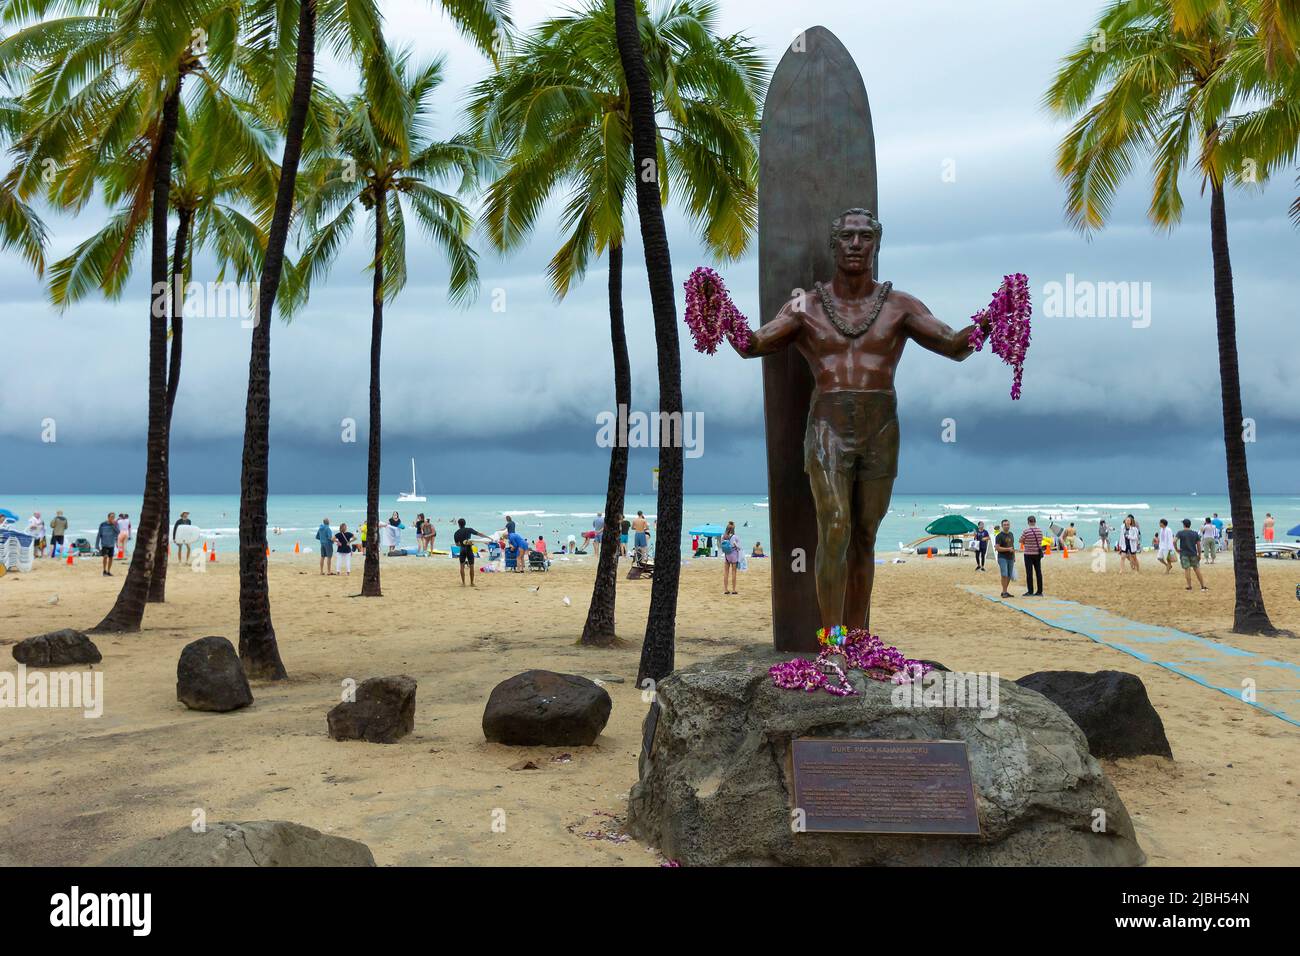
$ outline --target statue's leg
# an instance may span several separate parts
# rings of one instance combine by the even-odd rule
[[[874,581],[874,549],[878,527],[888,509],[894,481],[892,477],[855,481],[851,535],[847,559],[848,577],[845,600],[845,621],[848,625],[869,628],[871,595]]]
[[[810,467],[808,473],[817,516],[818,530],[818,545],[815,563],[816,585],[822,624],[827,627],[845,623],[844,611],[846,594],[846,561],[851,529],[853,484],[852,476],[837,468]]]

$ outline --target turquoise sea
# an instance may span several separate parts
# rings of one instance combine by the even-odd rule
[[[1227,495],[1107,495],[1103,494],[1006,496],[914,495],[896,491],[878,537],[878,550],[889,551],[923,536],[926,523],[943,514],[960,513],[975,521],[993,522],[1007,516],[1018,529],[1030,513],[1040,521],[1074,522],[1086,544],[1095,540],[1098,520],[1104,517],[1114,526],[1130,511],[1137,517],[1147,539],[1163,516],[1177,527],[1185,516],[1197,521],[1216,512],[1227,522],[1229,511]],[[447,547],[459,516],[484,534],[503,528],[506,514],[513,515],[520,532],[532,538],[543,532],[554,549],[590,527],[605,501],[602,493],[578,495],[429,495],[425,503],[398,503],[395,493],[380,497],[381,518],[397,511],[408,528],[403,534],[402,544],[414,547],[411,525],[420,511],[436,522],[438,548]],[[292,551],[296,541],[306,550],[314,546],[314,532],[324,516],[355,529],[365,518],[365,495],[271,495],[268,502],[271,548],[278,552]],[[24,529],[27,517],[38,509],[48,523],[58,508],[69,518],[71,537],[91,537],[108,511],[126,511],[134,519],[139,515],[140,498],[123,495],[13,495],[0,492],[0,506],[19,514]],[[683,529],[735,521],[744,546],[769,542],[767,496],[759,494],[685,496]],[[175,494],[170,505],[173,520],[186,509],[205,539],[220,552],[237,550],[239,496]],[[1284,533],[1300,524],[1300,495],[1254,497],[1257,534],[1267,511],[1277,519],[1278,540],[1290,540]],[[653,522],[658,504],[654,495],[629,495],[625,511],[632,516],[640,508]],[[689,533],[683,536],[683,547],[689,546]]]

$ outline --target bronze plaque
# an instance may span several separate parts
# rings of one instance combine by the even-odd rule
[[[797,738],[791,746],[795,809],[804,811],[803,827],[806,832],[837,832],[980,835],[980,827],[965,741],[901,740],[872,740],[845,738]]]

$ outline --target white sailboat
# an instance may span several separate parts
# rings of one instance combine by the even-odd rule
[[[417,502],[422,503],[426,501],[426,497],[418,494],[416,480],[416,470],[414,457],[411,459],[412,473],[412,487],[409,493],[403,492],[398,495],[397,502]]]

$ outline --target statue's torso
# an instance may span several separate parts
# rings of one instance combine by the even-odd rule
[[[894,375],[906,341],[907,296],[894,289],[886,299],[878,315],[865,332],[853,338],[845,335],[828,316],[817,293],[811,290],[803,299],[802,309],[791,306],[791,311],[800,319],[802,328],[795,344],[808,363],[818,391],[888,389],[894,388]],[[837,301],[835,305],[841,322],[848,327],[856,329],[864,323],[875,307],[874,293],[856,301]],[[826,294],[831,294],[827,283]]]

